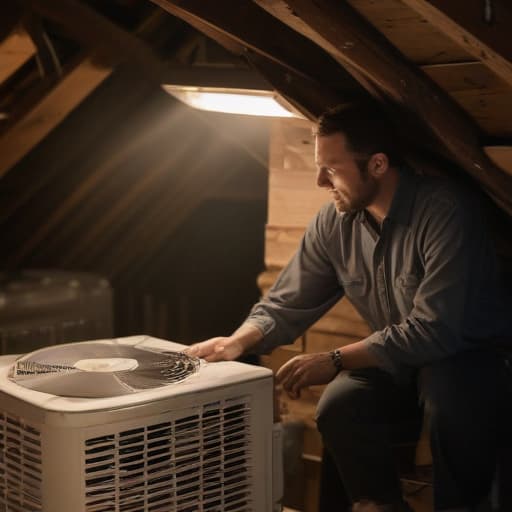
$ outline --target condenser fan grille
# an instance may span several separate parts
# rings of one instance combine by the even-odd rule
[[[10,378],[19,385],[38,391],[62,396],[95,398],[127,394],[137,391],[156,388],[181,381],[197,372],[200,366],[199,359],[178,351],[158,350],[144,345],[143,341],[135,345],[127,345],[111,343],[92,342],[53,346],[22,356],[13,366]]]
[[[41,483],[42,479],[40,431],[21,420],[8,414],[0,413],[0,510],[6,510],[14,512],[37,512],[42,511]]]
[[[85,476],[86,498],[86,512],[104,512],[115,510],[122,512],[186,512],[251,512],[252,494],[250,436],[250,410],[248,398],[244,397],[207,404],[197,409],[193,413],[182,411],[183,417],[90,439],[85,442],[86,472]]]

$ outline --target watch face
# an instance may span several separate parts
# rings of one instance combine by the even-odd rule
[[[336,349],[337,350],[333,350],[330,354],[334,365],[338,373],[339,372],[343,370],[342,354],[340,350]]]

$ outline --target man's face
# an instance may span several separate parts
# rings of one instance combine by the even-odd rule
[[[352,212],[364,209],[372,204],[379,190],[379,183],[368,169],[369,155],[359,155],[347,149],[345,135],[341,133],[337,133],[330,135],[316,137],[315,154],[317,169],[317,183],[319,187],[326,188],[331,194],[338,212]]]

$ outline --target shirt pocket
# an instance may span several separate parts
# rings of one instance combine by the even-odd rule
[[[360,297],[364,295],[366,291],[366,287],[364,279],[361,277],[355,277],[351,278],[346,278],[341,280],[341,286],[343,287],[345,294],[348,298],[354,297]]]
[[[411,273],[403,273],[396,278],[395,282],[396,286],[400,291],[405,298],[412,301],[415,295],[420,283],[420,278],[418,275]]]

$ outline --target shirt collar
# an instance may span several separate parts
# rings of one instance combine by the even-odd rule
[[[400,167],[398,170],[399,174],[399,179],[396,191],[395,191],[390,208],[386,217],[395,222],[405,225],[410,225],[413,208],[416,194],[417,182],[416,176],[411,168],[404,168]],[[355,213],[354,218],[361,223],[367,223],[365,210],[360,210]]]
[[[410,225],[416,193],[417,185],[417,179],[412,169],[408,168],[399,168],[399,181],[390,208],[386,217],[398,223],[405,225]]]

